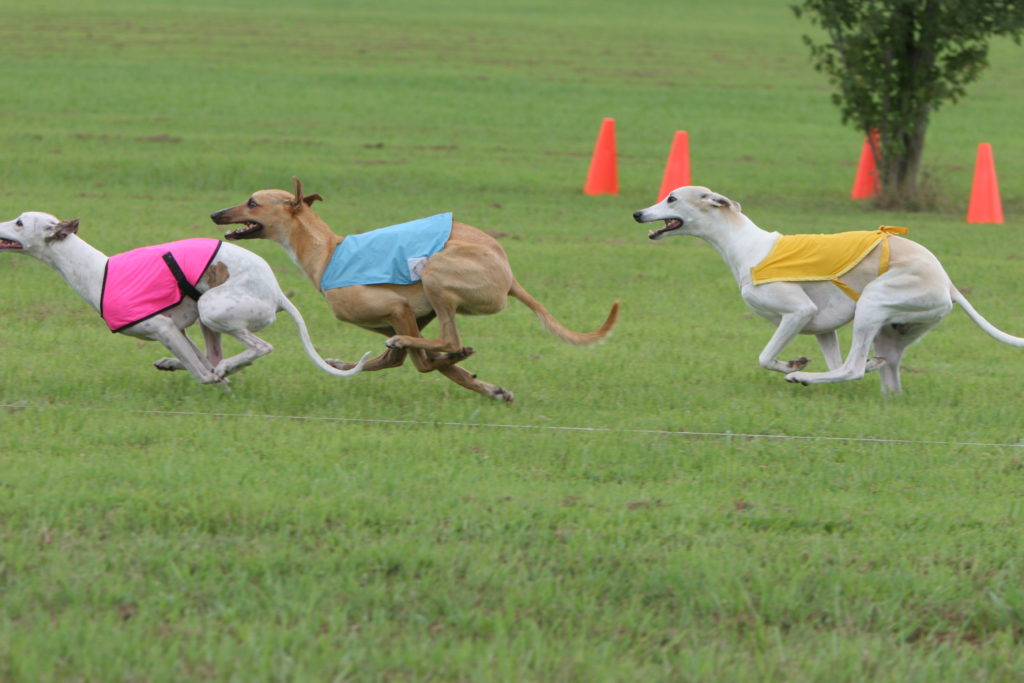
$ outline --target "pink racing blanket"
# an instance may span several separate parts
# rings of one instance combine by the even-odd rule
[[[220,249],[220,240],[207,238],[196,238],[139,248],[109,257],[106,267],[101,297],[100,313],[112,332],[116,332],[160,313],[179,304],[186,295],[197,299],[199,294],[194,288]]]

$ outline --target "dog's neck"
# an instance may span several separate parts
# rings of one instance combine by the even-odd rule
[[[76,293],[98,312],[100,310],[103,280],[108,257],[73,233],[61,240],[53,242],[41,251],[32,253],[37,258],[56,270]]]
[[[740,288],[751,281],[750,269],[762,261],[768,254],[781,235],[777,232],[768,232],[759,227],[741,213],[734,213],[726,224],[717,224],[713,230],[694,231],[694,235],[706,240],[720,255],[730,269]]]
[[[306,208],[298,213],[295,219],[297,224],[288,233],[288,243],[283,245],[290,257],[307,275],[314,285],[319,289],[322,275],[337,245],[344,239],[332,232],[327,224],[311,209]]]

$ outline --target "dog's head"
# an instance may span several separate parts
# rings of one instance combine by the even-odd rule
[[[288,245],[288,236],[297,218],[304,212],[311,212],[310,207],[314,201],[323,200],[319,194],[304,195],[301,183],[298,178],[293,178],[295,185],[294,193],[276,189],[262,190],[253,193],[245,203],[213,213],[210,218],[218,225],[239,225],[243,226],[224,235],[228,241],[263,238],[273,240]]]
[[[63,240],[76,233],[80,222],[77,219],[62,221],[54,216],[43,212],[25,212],[13,220],[0,223],[0,251],[36,253],[52,244]]]
[[[659,203],[633,213],[634,219],[640,223],[664,221],[664,227],[648,232],[648,238],[656,241],[668,235],[690,235],[699,234],[699,227],[707,223],[708,219],[729,219],[741,213],[740,204],[705,187],[697,186],[685,186],[672,191]]]

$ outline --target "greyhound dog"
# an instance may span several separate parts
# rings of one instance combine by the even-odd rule
[[[986,321],[954,286],[937,258],[921,244],[888,233],[906,231],[901,228],[880,228],[874,249],[869,242],[865,256],[838,277],[819,281],[774,280],[759,284],[755,281],[758,271],[783,236],[761,229],[742,213],[740,204],[705,187],[689,186],[676,189],[660,202],[632,214],[637,223],[664,221],[664,226],[648,233],[651,241],[674,235],[692,235],[705,240],[719,252],[739,285],[742,298],[752,310],[778,327],[758,359],[763,368],[784,373],[787,381],[805,385],[856,380],[875,368],[880,372],[883,392],[901,392],[900,363],[905,348],[937,326],[957,302],[977,325],[1001,343],[1024,348],[1024,339],[1006,334]],[[798,334],[815,334],[828,367],[828,372],[805,372],[806,357],[786,362],[777,360],[780,352]],[[852,345],[844,363],[839,349],[836,329],[853,320]],[[872,344],[877,357],[868,358]]]
[[[439,371],[457,384],[496,400],[512,402],[512,392],[480,380],[457,364],[475,351],[462,345],[455,321],[456,313],[483,315],[496,314],[506,306],[509,294],[522,302],[535,313],[546,330],[562,341],[581,346],[598,343],[608,335],[617,321],[619,306],[617,300],[600,329],[586,333],[573,332],[562,325],[516,281],[503,248],[496,239],[476,228],[449,220],[450,232],[438,242],[439,250],[426,260],[418,279],[401,285],[392,280],[346,286],[326,287],[323,278],[336,249],[348,238],[334,234],[310,207],[321,195],[304,195],[300,181],[295,177],[295,192],[273,189],[256,191],[245,203],[213,213],[210,218],[218,225],[242,224],[241,228],[224,235],[227,240],[266,238],[279,243],[325,297],[338,319],[388,336],[385,352],[367,362],[363,370],[378,370],[402,365],[408,352],[419,372]],[[436,316],[440,327],[439,339],[423,338],[420,330]],[[339,367],[349,367],[349,363],[327,360]]]
[[[155,310],[140,310],[137,303],[129,302],[127,317],[113,324],[110,311],[103,312],[104,305],[113,307],[106,293],[111,274],[107,265],[118,257],[109,258],[77,236],[79,220],[61,221],[48,213],[26,212],[14,220],[0,223],[0,251],[30,254],[55,269],[84,300],[104,316],[112,330],[139,338],[161,341],[175,356],[155,361],[155,368],[168,371],[186,369],[202,384],[213,383],[228,387],[226,376],[272,351],[274,347],[252,333],[272,324],[278,310],[285,310],[295,320],[304,347],[311,360],[323,371],[338,377],[349,377],[361,372],[369,353],[350,369],[340,370],[328,365],[315,351],[300,313],[282,292],[268,264],[256,254],[237,246],[210,240],[209,250],[189,283],[170,275],[171,299],[154,304]],[[246,348],[236,355],[223,359],[220,333],[226,333],[239,340]],[[205,357],[183,331],[199,319],[206,346]],[[180,242],[137,250],[154,249],[168,261],[168,268],[175,268],[166,257]],[[129,274],[128,279],[163,270],[163,263],[156,267],[145,265]],[[177,289],[177,285],[191,286],[194,299]]]

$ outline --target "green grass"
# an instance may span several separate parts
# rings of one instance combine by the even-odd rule
[[[0,219],[34,209],[82,219],[81,235],[108,253],[169,239],[220,234],[206,216],[264,187],[288,187],[294,174],[327,200],[317,210],[339,232],[363,230],[451,209],[467,223],[499,232],[520,281],[569,327],[591,330],[620,298],[622,322],[606,345],[582,351],[557,343],[515,302],[499,316],[461,319],[462,338],[479,351],[465,366],[517,394],[514,405],[500,405],[409,367],[339,381],[314,370],[286,318],[265,332],[277,351],[235,377],[231,395],[150,368],[161,348],[107,332],[101,321],[45,265],[12,255],[0,257],[0,673],[3,680],[1016,680],[1024,666],[1024,572],[1021,567],[1024,466],[1020,351],[994,343],[958,311],[906,355],[905,396],[884,399],[874,375],[855,383],[802,388],[757,368],[756,357],[772,330],[746,310],[717,254],[695,239],[649,243],[629,214],[653,202],[674,130],[689,130],[694,179],[736,199],[760,225],[792,233],[902,225],[937,254],[980,311],[1001,328],[1024,335],[1021,287],[1024,137],[1014,123],[1024,102],[1020,47],[998,42],[988,70],[962,103],[935,113],[925,159],[944,200],[939,211],[883,215],[848,199],[861,137],[843,126],[799,39],[810,26],[794,20],[785,2],[609,2],[415,3],[123,2],[1,3]],[[274,266],[324,355],[350,358],[381,347],[381,338],[339,323],[275,244],[249,243]],[[1008,224],[982,227],[963,223],[977,143],[993,143]],[[617,118],[621,194],[586,198],[580,193],[600,119]],[[823,363],[812,339],[800,339],[787,352]]]

